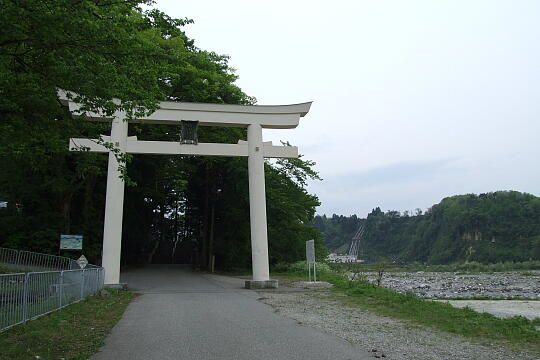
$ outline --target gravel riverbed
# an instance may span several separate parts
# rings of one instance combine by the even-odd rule
[[[540,300],[540,271],[520,272],[486,273],[427,272],[388,272],[383,275],[381,285],[401,293],[412,292],[421,297],[442,299],[455,298],[488,298],[509,299],[516,298]],[[378,274],[371,272],[361,274],[374,283]]]
[[[316,328],[344,339],[360,346],[372,353],[374,358],[378,358],[402,360],[441,360],[472,359],[479,360],[540,359],[523,351],[515,352],[497,344],[480,344],[474,343],[463,337],[438,331],[406,322],[385,317],[357,308],[345,306],[326,290],[306,290],[287,292],[260,292],[259,300],[273,307],[275,312],[295,320],[302,325]]]

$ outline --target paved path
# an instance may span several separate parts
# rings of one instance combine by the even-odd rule
[[[122,281],[127,282],[130,288],[142,294],[129,305],[123,317],[106,340],[105,346],[92,359],[120,360],[217,359],[253,360],[258,359],[307,359],[311,360],[344,359],[372,359],[371,355],[343,340],[315,329],[302,326],[295,321],[275,314],[272,308],[258,301],[260,295],[253,291],[242,289],[243,281],[228,277],[197,274],[183,266],[157,265],[123,274]]]

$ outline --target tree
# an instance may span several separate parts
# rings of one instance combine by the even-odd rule
[[[2,10],[0,17],[4,26],[0,39],[0,111],[2,118],[0,125],[0,159],[2,166],[0,185],[6,190],[8,202],[24,204],[24,211],[5,223],[5,228],[13,230],[19,221],[24,222],[26,231],[39,231],[39,235],[8,231],[7,244],[35,249],[52,250],[52,237],[59,232],[82,231],[88,233],[97,226],[93,212],[96,203],[93,194],[104,163],[103,157],[87,154],[80,156],[68,152],[66,140],[71,136],[84,136],[93,137],[108,130],[103,125],[84,122],[71,117],[57,100],[58,88],[75,91],[86,108],[111,113],[116,110],[125,110],[131,114],[155,108],[157,101],[164,98],[168,88],[163,80],[170,70],[173,59],[178,65],[182,58],[180,49],[181,36],[155,41],[162,34],[155,22],[159,14],[142,12],[138,7],[140,1],[111,2],[107,1],[73,1],[54,0],[45,2],[1,1]],[[166,19],[169,26],[178,26],[188,21]],[[78,212],[83,219],[73,228],[73,214]],[[72,209],[72,203],[78,196],[83,209]],[[112,102],[113,98],[121,99],[121,103]]]

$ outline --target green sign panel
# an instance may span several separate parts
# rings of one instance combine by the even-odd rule
[[[83,235],[60,235],[60,250],[82,250],[83,239]]]

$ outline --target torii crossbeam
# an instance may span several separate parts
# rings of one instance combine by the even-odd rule
[[[111,122],[111,136],[102,136],[102,141],[111,142],[121,153],[144,154],[234,156],[248,157],[249,190],[253,280],[246,282],[246,287],[251,288],[277,287],[277,280],[270,280],[269,271],[264,164],[264,158],[298,158],[298,148],[291,146],[273,146],[271,142],[262,142],[262,128],[287,129],[298,127],[300,117],[304,117],[310,109],[311,102],[289,105],[251,106],[196,103],[161,102],[159,109],[150,115],[130,122],[144,121],[149,124],[179,124],[183,121],[198,121],[199,126],[230,126],[247,128],[247,141],[240,141],[236,144],[207,143],[185,144],[178,142],[148,141],[140,141],[135,137],[128,137],[128,124],[124,113],[119,112],[112,116],[89,112],[81,114],[81,105],[68,99],[64,92],[60,92],[60,99],[75,116],[84,116],[87,120]],[[78,150],[82,147],[92,152],[109,152],[103,246],[102,265],[105,269],[105,284],[109,286],[120,286],[120,261],[124,192],[124,182],[121,177],[117,157],[97,140],[71,138],[70,143],[70,150]]]

